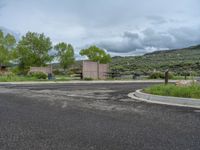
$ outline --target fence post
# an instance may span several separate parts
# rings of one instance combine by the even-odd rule
[[[99,81],[99,60],[97,63],[97,77]]]
[[[80,75],[80,79],[83,80],[83,73],[81,71]]]
[[[169,77],[169,70],[166,70],[165,73],[165,85],[169,84],[168,83]]]

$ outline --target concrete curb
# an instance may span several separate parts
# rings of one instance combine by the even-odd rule
[[[164,81],[162,80],[124,80],[118,81],[116,80],[112,81],[100,80],[102,81],[94,80],[92,81],[44,81],[38,82],[40,81],[35,81],[29,82],[31,81],[19,82],[0,82],[0,85],[9,84],[68,84],[66,83],[71,84],[79,84],[84,83],[82,84],[101,83],[164,83]],[[177,81],[175,80],[170,80],[169,82],[173,83]]]
[[[159,104],[175,106],[186,107],[196,108],[200,109],[200,99],[184,98],[175,97],[165,96],[160,96],[156,95],[148,94],[141,92],[143,90],[137,90],[136,92],[130,93],[128,95],[129,97],[137,100],[146,102],[150,103]]]

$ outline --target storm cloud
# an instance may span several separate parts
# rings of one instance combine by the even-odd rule
[[[117,40],[103,41],[97,44],[98,45],[103,48],[109,51],[110,52],[128,53],[140,50],[140,51],[144,50],[144,52],[148,52],[148,48],[151,52],[152,48],[154,50],[162,50],[180,48],[186,47],[188,46],[200,44],[200,28],[193,28],[184,27],[180,28],[172,28],[161,32],[151,28],[148,28],[139,32],[140,33],[128,32],[124,32],[122,36]]]
[[[143,0],[76,0],[22,0],[0,0],[0,14],[1,26],[22,35],[29,31],[39,32],[44,33],[52,39],[53,43],[57,43],[61,41],[74,44],[78,54],[78,50],[92,44],[96,44],[100,47],[105,49],[112,54],[128,54],[132,55],[144,53],[159,49],[164,49],[179,48],[193,45],[200,44],[200,8],[199,10],[200,0],[153,0],[149,1]]]

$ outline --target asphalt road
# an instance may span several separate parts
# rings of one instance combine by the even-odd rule
[[[118,84],[77,84],[25,85],[0,85],[0,150],[200,150],[200,110],[196,109],[150,104],[133,100],[127,97],[127,94],[137,89],[148,86],[151,84],[139,83],[134,83]]]

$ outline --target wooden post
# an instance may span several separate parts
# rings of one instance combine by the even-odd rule
[[[81,71],[80,75],[80,79],[83,80],[83,73]]]
[[[166,70],[165,75],[165,85],[169,84],[168,83],[169,77],[169,70]]]
[[[99,69],[99,60],[97,63],[97,77],[99,81],[99,72],[100,74]]]

